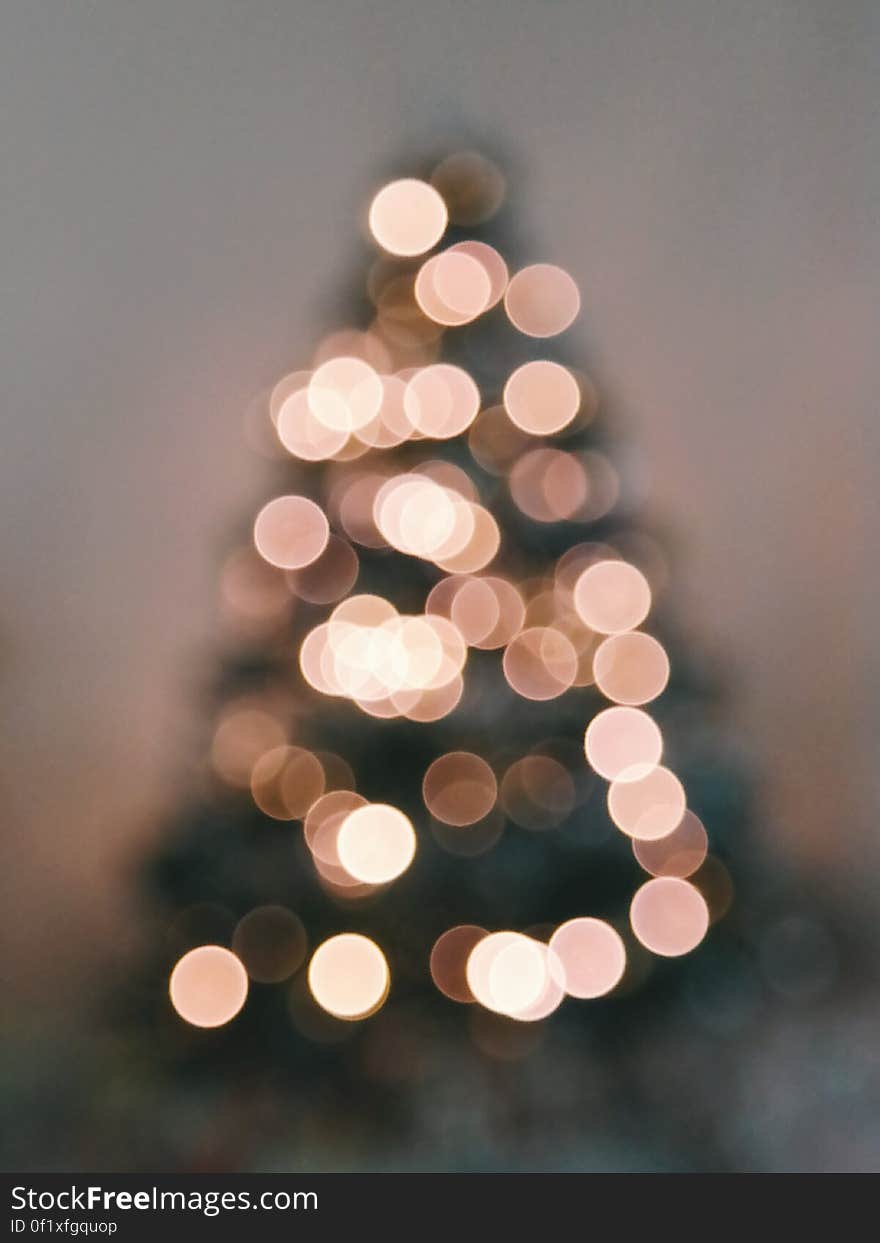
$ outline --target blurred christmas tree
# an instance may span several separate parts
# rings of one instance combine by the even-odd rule
[[[148,888],[166,925],[127,1023],[142,1041],[145,1083],[163,1096],[175,1161],[192,1168],[503,1168],[512,1161],[541,1168],[713,1167],[712,1102],[685,1099],[699,1060],[748,1003],[752,975],[738,914],[749,891],[746,782],[723,730],[723,689],[674,618],[665,551],[634,517],[628,482],[610,458],[612,428],[594,384],[558,343],[581,309],[577,285],[561,268],[517,255],[505,232],[504,178],[490,162],[470,153],[446,159],[421,180],[392,181],[373,198],[368,221],[377,250],[350,322],[321,341],[308,368],[285,377],[251,413],[250,429],[285,454],[277,488],[223,568],[220,591],[231,641],[212,690],[203,775],[148,868]],[[684,1056],[680,1035],[695,1023],[709,1038]]]

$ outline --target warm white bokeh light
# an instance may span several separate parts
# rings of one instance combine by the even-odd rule
[[[583,999],[600,997],[611,991],[623,976],[626,964],[626,951],[621,937],[607,922],[593,917],[579,917],[562,924],[551,937],[549,947],[563,966],[565,991],[572,997]]]
[[[580,391],[576,380],[566,368],[552,361],[536,360],[523,364],[511,374],[504,388],[503,403],[512,422],[524,432],[539,436],[555,434],[571,423],[578,411],[580,403]]]
[[[359,934],[344,933],[330,938],[319,946],[313,955],[308,968],[308,985],[314,999],[321,1008],[338,1018],[350,1021],[366,1018],[382,1005],[389,991],[390,975],[387,962],[381,949],[370,939]]]
[[[196,1027],[213,1028],[227,1023],[238,1014],[245,1002],[248,990],[248,976],[239,958],[229,950],[216,945],[205,945],[189,950],[177,963],[170,976],[169,993],[173,1007],[185,1021]]]
[[[709,926],[709,911],[704,898],[696,888],[686,880],[669,877],[659,877],[648,881],[640,887],[633,898],[630,910],[630,919],[635,936],[650,951],[663,957],[676,957],[691,951],[704,939]]]
[[[649,715],[640,709],[628,707],[612,707],[599,712],[590,723],[585,734],[585,754],[593,769],[608,781],[630,782],[645,776],[658,764],[662,754],[662,736],[658,726]]]
[[[423,254],[439,241],[447,225],[448,214],[445,202],[436,189],[422,180],[408,178],[390,182],[380,189],[373,199],[369,211],[369,228],[374,238],[384,249],[392,254],[409,257]]]
[[[296,570],[309,565],[321,555],[329,541],[329,526],[326,516],[317,504],[305,497],[289,495],[276,498],[265,505],[257,516],[254,527],[254,541],[258,552],[269,563],[283,569]]]
[[[416,838],[411,822],[401,811],[387,804],[367,804],[349,813],[339,827],[336,845],[341,865],[355,879],[372,884],[385,884],[402,874],[409,866],[415,854]]]
[[[584,622],[594,630],[603,634],[614,634],[634,629],[645,619],[651,607],[651,593],[649,585],[643,574],[634,566],[624,561],[603,560],[590,565],[575,582],[573,595],[575,608]]]
[[[608,808],[611,819],[619,829],[632,838],[647,841],[664,838],[679,825],[686,809],[686,797],[681,781],[668,769],[660,765],[636,780],[611,782],[608,793]]]

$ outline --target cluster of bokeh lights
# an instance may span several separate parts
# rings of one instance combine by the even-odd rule
[[[652,588],[643,570],[605,545],[575,544],[541,578],[520,582],[492,565],[504,553],[502,529],[465,468],[431,454],[442,442],[459,441],[485,473],[505,478],[508,496],[524,516],[538,523],[591,520],[612,508],[619,494],[616,473],[601,453],[571,451],[552,442],[593,418],[598,400],[590,380],[547,357],[514,368],[495,404],[486,405],[471,374],[439,358],[443,335],[496,309],[522,335],[544,342],[569,328],[581,309],[578,286],[564,269],[540,261],[511,274],[503,255],[482,240],[469,239],[442,246],[447,227],[481,224],[504,198],[504,178],[484,157],[464,152],[440,163],[429,182],[407,177],[381,187],[368,209],[368,228],[380,252],[367,281],[375,315],[366,330],[342,329],[321,341],[310,368],[283,376],[268,395],[268,417],[281,450],[304,464],[321,464],[315,496],[279,495],[255,517],[252,548],[237,551],[223,570],[223,599],[250,627],[268,624],[299,601],[325,612],[303,637],[296,656],[303,680],[316,696],[341,699],[373,718],[403,718],[417,727],[449,716],[462,699],[470,649],[492,653],[512,695],[536,704],[592,684],[608,703],[585,725],[584,756],[590,770],[607,783],[607,812],[647,877],[631,899],[628,931],[650,954],[671,958],[694,950],[709,929],[710,907],[691,878],[707,859],[707,835],[675,773],[665,766],[663,733],[648,709],[669,683],[670,664],[661,642],[643,629],[652,608]],[[320,885],[349,904],[399,881],[416,857],[419,836],[402,809],[364,799],[344,758],[292,744],[282,714],[264,701],[229,704],[214,732],[210,761],[221,780],[246,792],[272,820],[300,822]],[[232,1020],[246,1002],[249,983],[287,980],[307,961],[308,990],[317,1006],[337,1020],[361,1021],[381,1008],[393,983],[385,948],[355,931],[332,936],[308,952],[307,933],[293,911],[258,907],[239,923],[231,948],[202,944],[183,954],[170,975],[173,1008],[190,1024],[210,1029]],[[567,998],[596,999],[616,990],[627,971],[627,948],[619,927],[586,913],[547,931],[491,930],[468,924],[450,928],[436,940],[428,964],[435,987],[447,997],[527,1024],[547,1017]],[[423,808],[439,841],[469,854],[492,846],[505,819],[533,832],[563,824],[579,802],[577,774],[557,757],[538,749],[495,770],[484,756],[460,749],[437,756],[422,776]],[[382,595],[355,592],[360,566],[359,549],[387,549],[428,564],[435,579],[419,612],[404,614]],[[406,463],[394,454],[406,444]]]

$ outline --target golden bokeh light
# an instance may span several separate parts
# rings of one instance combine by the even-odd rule
[[[646,618],[651,606],[651,593],[649,585],[643,574],[634,566],[620,560],[601,560],[587,567],[574,584],[573,595],[575,608],[585,624],[601,634],[616,634],[634,629]]]
[[[528,336],[544,338],[559,334],[572,324],[580,309],[580,295],[576,284],[569,274],[559,267],[549,264],[535,264],[518,271],[510,281],[505,296],[505,306],[508,316],[515,327]]]
[[[536,436],[552,435],[569,425],[577,414],[580,404],[580,391],[577,381],[566,368],[552,361],[536,360],[522,365],[511,374],[504,387],[503,402],[511,421],[524,432]]]
[[[447,207],[441,194],[429,184],[417,179],[407,178],[388,183],[376,193],[369,208],[368,220],[371,233],[380,246],[391,254],[407,257],[420,255],[433,248],[443,235],[448,221]]]
[[[633,631],[610,636],[602,641],[596,650],[593,659],[593,672],[596,684],[605,696],[619,704],[635,706],[650,702],[662,693],[668,683],[670,671],[669,659],[662,645],[655,638],[643,633]]]
[[[630,920],[635,937],[652,953],[665,957],[678,957],[693,950],[704,938],[709,926],[709,912],[706,902],[694,885],[685,880],[671,877],[658,877],[645,882],[635,894],[630,907]]]
[[[661,838],[653,840],[633,840],[633,853],[640,866],[652,875],[686,878],[700,868],[706,858],[708,850],[708,837],[702,821],[688,809],[679,823],[670,833]]]
[[[386,804],[367,804],[349,813],[339,827],[336,845],[341,865],[354,878],[367,884],[386,884],[399,876],[411,865],[416,849],[416,837],[410,820],[399,810]]]
[[[622,978],[626,965],[626,951],[621,937],[607,922],[593,917],[578,917],[563,924],[555,931],[548,946],[562,964],[565,990],[569,996],[581,999],[597,998],[610,992]]]
[[[426,807],[435,818],[447,824],[459,827],[471,825],[487,816],[495,805],[497,794],[497,783],[494,773],[486,761],[473,753],[458,751],[439,756],[429,767],[423,780],[423,796]]]
[[[585,733],[585,751],[587,759],[594,770],[607,780],[613,782],[632,782],[644,777],[660,762],[663,744],[660,729],[650,716],[640,709],[629,707],[611,707],[600,712],[592,719]]]
[[[237,1015],[244,1005],[248,991],[248,975],[239,958],[229,950],[216,945],[203,945],[190,950],[177,962],[170,976],[169,991],[171,1002],[175,1010],[187,1023],[200,1028],[214,1028],[224,1025]]]
[[[612,781],[608,793],[608,808],[611,819],[619,829],[630,837],[643,841],[650,841],[664,838],[679,825],[686,811],[686,799],[682,784],[668,768],[658,765],[645,775],[635,780]]]
[[[279,497],[269,502],[260,510],[254,525],[254,540],[257,550],[266,561],[280,568],[290,570],[301,569],[316,560],[324,550],[329,540],[329,525],[325,515],[317,504],[305,497],[289,495]]]
[[[353,933],[342,933],[328,939],[317,948],[310,961],[308,971],[308,985],[314,999],[321,1008],[337,1018],[349,1021],[364,1019],[377,1011],[384,1002],[390,988],[390,974],[386,958],[378,945],[367,937]]]
[[[523,631],[512,640],[505,649],[503,660],[504,676],[513,690],[524,698],[539,701],[556,698],[572,686],[577,670],[577,655],[571,642],[558,630],[548,627],[534,627]]]

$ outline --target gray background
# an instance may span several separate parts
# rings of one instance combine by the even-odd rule
[[[2,923],[12,981],[36,1000],[58,997],[136,923],[121,876],[146,839],[188,746],[193,692],[215,642],[217,561],[229,528],[261,493],[267,467],[242,444],[241,413],[254,392],[306,357],[329,299],[358,255],[359,210],[379,179],[406,170],[407,153],[486,141],[512,153],[513,207],[541,254],[570,267],[583,288],[585,312],[575,332],[626,415],[649,510],[672,523],[682,540],[676,589],[689,624],[733,665],[743,744],[765,771],[763,831],[783,856],[869,903],[877,857],[871,760],[876,723],[877,365],[878,8],[868,3],[557,2],[293,2],[38,0],[6,7],[0,30],[0,212],[4,257],[0,296],[0,385],[2,389],[0,680],[5,739],[0,769],[4,830]]]

